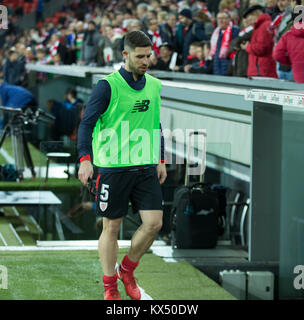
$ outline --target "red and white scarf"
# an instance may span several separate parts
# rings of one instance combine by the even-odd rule
[[[254,27],[253,26],[249,26],[245,28],[240,31],[238,35],[239,37],[243,37],[245,34],[250,32],[253,31]]]
[[[60,42],[58,41],[56,41],[51,47],[50,45],[49,54],[51,56],[55,56],[57,53]]]
[[[160,34],[157,32],[153,32],[149,30],[148,29],[148,33],[152,36],[152,44],[153,44],[152,48],[155,53],[158,58],[160,54],[159,48],[162,43],[162,40]]]
[[[269,27],[268,31],[275,34],[273,35],[276,35],[278,29],[283,17],[284,17],[285,13],[284,11],[284,13],[277,15],[275,19],[274,19]]]
[[[47,57],[46,59],[49,64],[52,60],[53,62],[53,58],[58,52],[58,48],[60,43],[61,42],[57,41],[52,45],[51,45],[48,52]]]
[[[227,58],[229,53],[229,46],[232,39],[232,24],[231,22],[225,30],[222,39],[220,51],[219,56],[219,58]],[[217,27],[213,33],[211,39],[211,56],[214,57],[216,53],[217,45],[218,38],[221,31],[219,27]]]

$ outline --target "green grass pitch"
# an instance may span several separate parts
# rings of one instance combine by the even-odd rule
[[[103,300],[102,271],[97,251],[83,251],[6,251],[0,252],[0,265],[6,266],[8,273],[8,289],[0,289],[0,300]],[[230,294],[198,270],[186,262],[168,263],[151,253],[146,253],[135,272],[139,285],[155,300],[236,300]],[[118,287],[123,300],[129,300],[124,290],[122,283],[118,281]],[[120,262],[127,251],[120,248],[118,260]]]

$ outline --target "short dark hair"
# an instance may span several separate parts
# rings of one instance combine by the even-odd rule
[[[126,34],[124,42],[124,49],[134,51],[136,47],[148,47],[148,46],[152,47],[152,43],[149,37],[142,31],[131,31]]]
[[[209,50],[211,48],[211,44],[210,41],[205,40],[203,41],[202,42],[203,46],[206,46]]]
[[[68,88],[66,92],[66,94],[70,94],[72,97],[76,99],[77,97],[77,91],[76,90],[72,88]]]
[[[198,43],[197,47],[203,49],[204,49],[205,44],[203,43],[205,42],[202,41],[198,42]]]
[[[190,46],[192,46],[197,47],[201,45],[201,42],[199,41],[195,41],[191,43]]]

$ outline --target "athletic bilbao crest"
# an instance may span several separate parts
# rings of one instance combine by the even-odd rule
[[[106,202],[100,202],[99,206],[100,206],[101,211],[103,212],[107,209],[108,203]]]

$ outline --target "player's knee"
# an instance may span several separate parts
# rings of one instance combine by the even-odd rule
[[[162,227],[162,221],[157,221],[150,223],[145,226],[146,229],[148,233],[153,234],[157,234],[160,230]]]
[[[119,231],[120,231],[120,223],[116,223],[116,222],[114,223],[109,223],[105,226],[103,228],[103,232],[104,232],[109,235],[116,236],[117,236]]]

